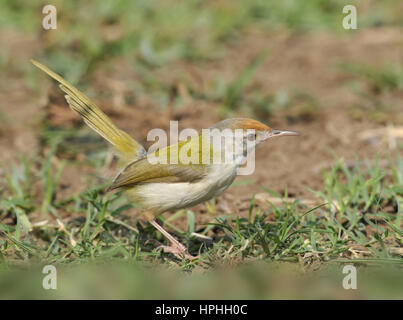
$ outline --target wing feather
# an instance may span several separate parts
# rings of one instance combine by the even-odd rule
[[[210,143],[206,144],[201,135],[188,140],[162,149],[148,156],[165,155],[170,159],[170,153],[185,150],[190,158],[193,151],[197,153],[194,159],[198,159],[194,163],[190,162],[185,164],[179,155],[177,164],[167,163],[151,163],[147,157],[133,162],[127,165],[118,175],[113,182],[109,189],[126,188],[140,184],[156,182],[169,183],[190,182],[190,183],[198,181],[207,175],[211,165],[202,163],[202,152],[206,152],[206,149],[211,147]],[[188,144],[193,144],[197,142],[201,148],[192,149]],[[210,149],[210,158],[212,153]]]

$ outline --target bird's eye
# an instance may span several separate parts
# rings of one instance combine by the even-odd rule
[[[257,137],[257,134],[249,134],[248,136],[248,140],[251,141],[255,141]]]

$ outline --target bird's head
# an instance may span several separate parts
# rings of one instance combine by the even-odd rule
[[[221,121],[212,127],[220,130],[221,131],[228,129],[232,131],[241,130],[243,131],[244,138],[250,141],[255,141],[255,145],[256,145],[268,139],[275,137],[300,135],[301,134],[295,131],[285,130],[281,130],[273,129],[262,123],[256,120],[251,119],[247,118],[232,118]]]
[[[245,163],[248,154],[259,144],[271,138],[284,136],[299,135],[299,133],[294,131],[273,129],[258,121],[247,118],[233,118],[224,120],[209,128],[210,135],[213,141],[213,149],[221,154],[226,153],[225,159],[234,159],[238,165]]]

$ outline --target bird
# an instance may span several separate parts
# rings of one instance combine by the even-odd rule
[[[287,130],[276,130],[256,120],[247,118],[231,118],[223,120],[205,130],[200,134],[190,138],[154,151],[147,152],[143,146],[124,131],[116,127],[109,117],[88,97],[63,78],[38,61],[31,59],[31,63],[57,81],[61,90],[65,93],[65,98],[70,108],[81,116],[86,124],[111,144],[119,154],[123,167],[113,180],[107,191],[122,190],[127,194],[129,200],[140,205],[142,218],[149,222],[155,228],[168,240],[169,244],[160,246],[165,253],[171,253],[179,259],[186,259],[191,260],[198,258],[191,255],[186,247],[176,239],[157,222],[158,216],[165,212],[188,208],[207,201],[218,196],[230,186],[247,160],[248,153],[253,152],[257,145],[275,137],[300,135],[299,132]],[[221,143],[227,136],[219,134],[216,140],[217,133],[238,134],[237,139],[233,139],[222,148]],[[170,157],[179,154],[186,155],[181,157]],[[177,161],[165,161],[169,158]],[[231,154],[226,161],[227,154]]]

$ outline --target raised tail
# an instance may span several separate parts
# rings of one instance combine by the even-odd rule
[[[145,156],[146,152],[142,145],[135,140],[126,133],[115,126],[106,114],[99,109],[94,102],[68,82],[44,65],[34,60],[30,60],[34,65],[46,73],[51,77],[59,82],[61,90],[66,93],[65,97],[71,109],[78,113],[84,120],[86,124],[114,146],[124,159],[127,162],[139,159]]]

